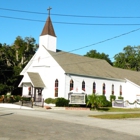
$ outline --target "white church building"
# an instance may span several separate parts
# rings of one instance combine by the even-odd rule
[[[132,102],[140,98],[140,72],[128,70],[112,67],[109,63],[104,60],[86,57],[75,54],[62,51],[57,49],[57,39],[51,20],[49,15],[41,34],[39,38],[39,48],[32,58],[25,67],[20,74],[24,76],[20,83],[18,87],[22,87],[22,96],[32,96],[36,100],[41,101],[42,99],[51,98],[63,97],[68,99],[68,94],[72,91],[78,93],[84,92],[88,95],[94,93],[101,95],[105,95],[108,100],[113,93],[116,97],[123,96],[124,100],[128,100]]]

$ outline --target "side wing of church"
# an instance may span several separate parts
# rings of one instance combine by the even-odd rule
[[[68,95],[71,91],[82,92],[89,94],[96,93],[100,95],[105,95],[109,101],[110,95],[114,95],[117,97],[121,96],[124,97],[124,100],[134,101],[140,97],[140,73],[133,71],[115,68],[110,65],[104,60],[90,58],[74,54],[61,51],[56,49],[57,38],[52,24],[50,16],[49,15],[41,34],[39,38],[39,48],[35,54],[25,67],[20,74],[24,76],[22,80],[19,85],[19,87],[22,87],[22,96],[29,96],[33,97],[35,101],[42,101],[42,99],[51,98],[63,97],[68,99]]]

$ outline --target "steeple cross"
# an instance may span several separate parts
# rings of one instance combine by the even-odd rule
[[[49,7],[47,10],[49,11],[48,14],[50,17],[50,10],[53,8]]]

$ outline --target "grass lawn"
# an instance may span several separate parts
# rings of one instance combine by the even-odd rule
[[[129,112],[140,111],[140,108],[118,108],[106,107],[102,107],[104,108],[99,108],[98,111],[112,112]],[[94,111],[94,110],[93,109],[93,111]]]
[[[103,119],[120,119],[133,118],[140,118],[140,113],[126,113],[124,114],[111,114],[97,115],[89,115],[89,117],[93,117]]]
[[[128,108],[114,108],[110,107],[108,108],[99,108],[98,111],[105,112],[111,112],[108,114],[96,115],[89,115],[89,117],[92,117],[104,119],[119,119],[134,118],[140,118],[140,109],[138,108],[126,109]],[[112,113],[116,113],[118,114],[110,114],[112,111]],[[118,113],[119,111],[121,113]]]

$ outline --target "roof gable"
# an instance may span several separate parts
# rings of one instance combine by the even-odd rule
[[[41,88],[45,87],[45,85],[40,76],[38,73],[28,72],[27,73],[30,78],[30,80],[31,80],[34,87],[43,87]]]

